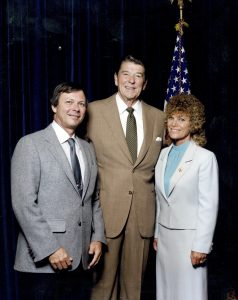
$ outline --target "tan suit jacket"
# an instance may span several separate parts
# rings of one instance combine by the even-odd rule
[[[89,116],[88,135],[93,142],[95,148],[98,165],[100,184],[100,198],[106,230],[106,236],[110,238],[118,236],[121,232],[127,220],[129,213],[132,201],[133,200],[135,204],[139,233],[144,237],[152,237],[154,232],[155,209],[154,170],[161,148],[163,135],[164,131],[164,113],[156,108],[149,105],[142,101],[143,124],[144,130],[144,140],[138,157],[134,165],[130,155],[121,123],[115,98],[114,95],[104,100],[95,101],[89,104],[88,111]]]

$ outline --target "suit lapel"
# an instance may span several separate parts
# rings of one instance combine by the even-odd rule
[[[169,192],[168,196],[171,194],[174,188],[178,182],[180,180],[190,167],[193,160],[196,148],[196,147],[195,143],[191,142],[188,148],[184,154],[181,160],[172,177],[171,176]]]
[[[113,95],[105,105],[101,113],[103,114],[104,118],[107,122],[112,134],[117,141],[119,146],[132,164],[133,162],[128,148],[123,130],[120,119],[116,102],[115,95]],[[144,158],[147,153],[150,146],[153,140],[154,125],[153,118],[150,107],[145,103],[141,100],[142,106],[142,112],[144,132],[144,137],[143,142],[134,167],[136,167]]]
[[[136,161],[135,163],[135,167],[143,160],[153,140],[153,132],[154,130],[153,125],[154,127],[153,116],[151,115],[151,111],[149,106],[147,105],[142,101],[141,100],[142,108],[143,127],[144,129],[144,137],[142,145]]]
[[[158,170],[158,185],[161,192],[162,190],[162,193],[165,199],[167,199],[167,198],[164,187],[164,179],[165,171],[167,163],[168,155],[172,147],[172,145],[171,145],[163,151],[159,159],[160,160],[160,164]]]
[[[78,193],[78,188],[77,188],[72,170],[69,163],[64,151],[61,146],[55,133],[54,130],[50,124],[45,130],[44,135],[46,141],[46,145],[51,153],[62,169],[65,173],[67,177],[72,184]]]
[[[109,100],[105,105],[101,112],[109,127],[111,131],[111,133],[114,137],[117,142],[118,140],[118,145],[124,153],[131,163],[133,163],[132,160],[126,141],[122,126],[116,102],[115,95],[113,95],[113,96],[109,98]]]
[[[89,183],[90,179],[91,169],[90,165],[91,167],[90,161],[91,163],[91,158],[89,153],[90,152],[85,150],[87,150],[84,145],[84,143],[82,143],[78,137],[76,137],[80,146],[82,153],[84,161],[85,167],[84,179],[83,190],[82,198],[84,198],[85,195],[88,188]]]

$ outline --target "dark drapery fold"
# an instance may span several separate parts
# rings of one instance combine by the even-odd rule
[[[162,110],[166,91],[176,33],[173,28],[179,16],[176,0],[172,6],[168,0],[34,0],[1,0],[0,7],[0,155],[1,160],[0,167],[0,251],[1,256],[0,273],[0,299],[9,300],[18,299],[18,280],[13,268],[17,236],[19,229],[11,208],[10,181],[10,160],[17,141],[24,135],[43,128],[51,121],[52,117],[49,101],[53,88],[59,83],[66,80],[73,80],[82,82],[89,100],[105,98],[115,92],[113,76],[118,58],[126,54],[133,54],[141,58],[147,63],[149,79],[147,89],[143,95],[146,101]],[[207,115],[207,125],[208,147],[217,155],[220,172],[220,208],[217,228],[214,241],[214,249],[211,255],[209,272],[210,299],[220,299],[232,285],[237,284],[238,272],[238,263],[234,261],[238,247],[236,235],[238,206],[237,201],[237,153],[236,125],[238,102],[236,98],[237,56],[236,34],[238,11],[238,0],[204,0],[185,3],[184,17],[190,26],[185,32],[184,37],[192,91],[205,104]],[[144,289],[147,293],[145,299],[154,299],[155,291],[154,257],[152,252]]]

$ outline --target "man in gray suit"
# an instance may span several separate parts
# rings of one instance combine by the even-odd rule
[[[19,140],[12,157],[11,174],[11,188],[13,209],[20,227],[14,269],[19,271],[20,285],[20,299],[58,299],[85,299],[89,296],[87,292],[82,292],[83,282],[87,273],[81,271],[94,267],[99,261],[102,251],[102,243],[105,243],[103,219],[98,197],[98,193],[95,189],[97,174],[97,166],[94,151],[92,145],[86,141],[79,138],[75,135],[75,130],[83,120],[86,112],[87,102],[82,87],[74,83],[61,83],[55,89],[51,102],[51,106],[54,113],[54,121],[45,129],[28,135]],[[74,171],[80,174],[79,182],[76,182]],[[73,139],[72,150],[70,143]],[[77,167],[74,166],[77,159]]]

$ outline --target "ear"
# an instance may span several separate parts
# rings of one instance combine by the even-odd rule
[[[114,82],[117,87],[118,85],[118,78],[117,73],[114,73]]]
[[[52,110],[55,114],[57,111],[57,106],[55,106],[51,105]]]
[[[147,80],[146,80],[143,85],[143,89],[144,91],[147,85]]]

